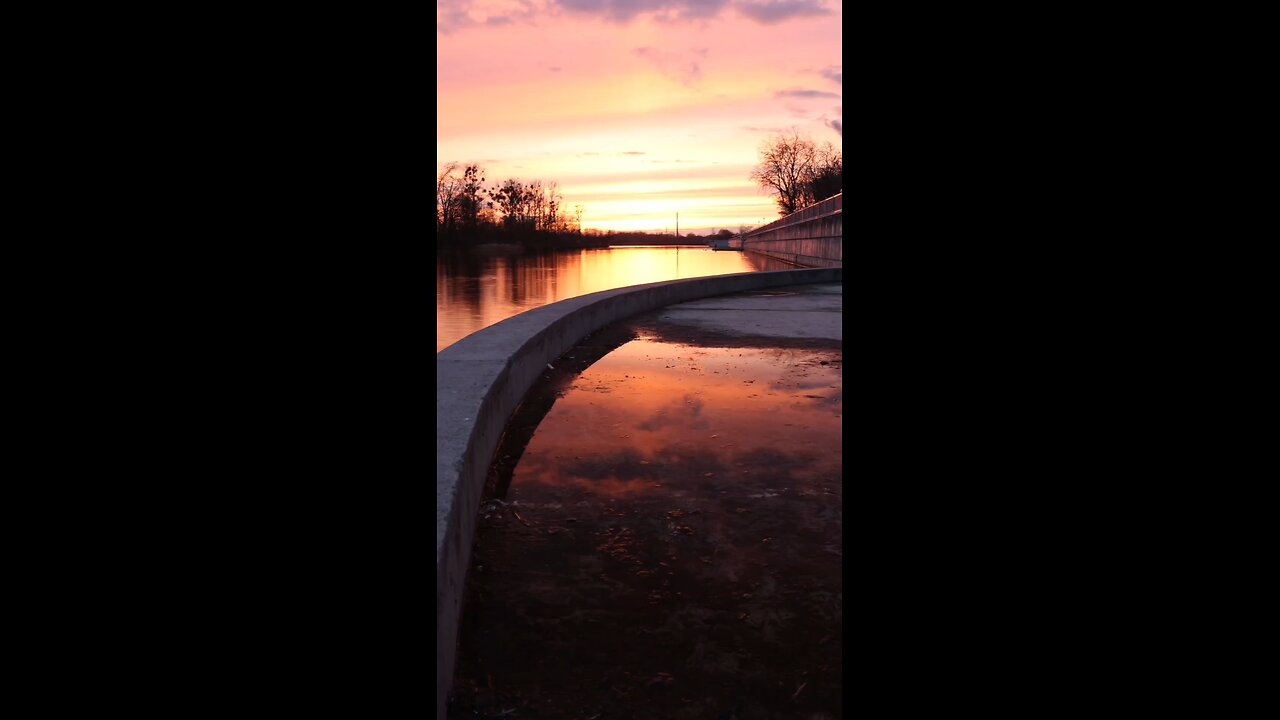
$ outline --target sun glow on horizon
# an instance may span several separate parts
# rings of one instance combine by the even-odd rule
[[[793,127],[841,150],[841,2],[796,0],[769,12],[784,13],[769,22],[753,20],[730,4],[715,12],[692,0],[670,0],[657,9],[625,17],[622,4],[570,12],[553,0],[475,3],[464,0],[444,0],[437,4],[437,173],[446,162],[476,163],[484,168],[488,186],[509,178],[557,183],[566,211],[582,205],[585,229],[674,231],[675,213],[681,213],[681,233],[754,226],[777,217],[775,201],[748,179],[761,143],[772,133]]]

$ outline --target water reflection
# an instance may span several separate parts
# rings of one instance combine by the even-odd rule
[[[456,680],[458,718],[468,711],[496,714],[512,708],[567,717],[767,717],[841,717],[842,359],[840,351],[768,348],[711,348],[666,342],[641,327],[638,335],[573,377],[532,435],[504,496],[486,498],[480,519],[464,608]]]
[[[689,486],[722,489],[726,480],[739,483],[765,470],[749,457],[756,451],[786,449],[790,465],[767,468],[771,474],[786,470],[801,487],[839,477],[842,400],[841,365],[838,356],[801,349],[699,348],[641,339],[622,346],[582,373],[541,423],[514,475],[513,486],[528,493],[534,485],[565,487],[601,495],[652,491],[653,485],[633,482],[636,468],[619,453],[648,469],[645,475],[665,475]]]
[[[628,247],[491,255],[462,252],[438,255],[436,270],[437,352],[469,334],[526,310],[560,300],[603,290],[665,280],[764,270],[786,269],[793,267],[778,260],[749,253],[716,251],[701,246],[675,247]]]

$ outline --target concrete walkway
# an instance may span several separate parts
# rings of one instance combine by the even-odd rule
[[[842,342],[842,284],[825,284],[773,289],[687,302],[669,307],[660,313],[659,321],[699,328],[720,334],[743,337],[832,339]]]
[[[842,577],[842,284],[780,287],[676,304],[608,326],[584,340],[545,370],[514,417],[498,450],[477,526],[477,538],[467,578],[450,717],[520,717],[739,718],[797,717],[818,720],[842,717],[841,679]]]
[[[753,272],[656,282],[591,293],[532,309],[478,331],[436,354],[436,582],[437,718],[443,718],[454,672],[459,614],[486,477],[499,457],[495,453],[514,415],[553,363],[563,368],[563,358],[583,339],[602,336],[617,323],[644,313],[686,302],[725,295],[815,283],[841,283],[842,268],[798,268],[787,270]],[[793,342],[781,337],[776,342]]]

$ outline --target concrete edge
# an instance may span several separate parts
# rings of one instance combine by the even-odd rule
[[[742,251],[780,260],[800,266],[815,268],[842,268],[842,260],[834,260],[827,258],[782,251],[754,247],[744,244]],[[778,241],[761,241],[765,242],[780,242]]]
[[[818,268],[744,273],[659,282],[593,293],[535,308],[472,334],[437,354],[436,558],[437,562],[437,719],[445,720],[447,698],[453,675],[461,600],[485,477],[498,443],[513,412],[544,369],[583,338],[612,323],[649,310],[706,297],[779,286],[842,281],[842,268]]]

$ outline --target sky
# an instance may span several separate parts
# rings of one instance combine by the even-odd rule
[[[584,229],[673,231],[678,213],[681,234],[761,225],[779,217],[772,196],[748,179],[762,143],[773,133],[791,129],[842,151],[842,0],[437,0],[437,174],[446,162],[479,163],[489,185],[507,179],[556,181],[568,210],[582,204]]]

